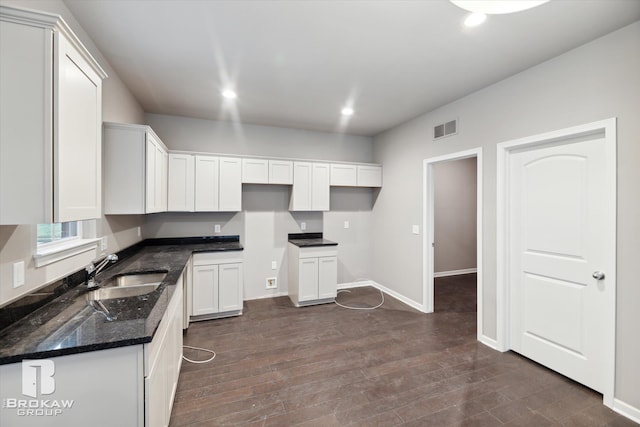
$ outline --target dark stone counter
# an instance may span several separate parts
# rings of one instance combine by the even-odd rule
[[[0,364],[16,363],[22,360],[52,357],[144,343],[151,341],[174,293],[176,284],[191,255],[196,252],[243,251],[237,235],[232,238],[158,239],[146,241],[134,251],[129,250],[126,257],[96,276],[96,282],[100,283],[118,275],[143,272],[167,272],[166,277],[155,291],[141,296],[101,300],[111,315],[111,321],[103,313],[90,306],[87,299],[88,290],[84,284],[76,286],[27,316],[0,331]]]
[[[299,247],[308,247],[331,246],[336,246],[339,244],[337,243],[323,238],[323,233],[294,233],[288,235],[288,239],[289,243],[293,244]]]

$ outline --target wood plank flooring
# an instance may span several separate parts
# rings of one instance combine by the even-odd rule
[[[349,310],[331,304],[295,309],[286,297],[245,302],[244,316],[191,324],[184,344],[214,349],[218,355],[212,363],[196,365],[183,362],[170,426],[216,426],[220,425],[271,426],[541,426],[551,425],[582,426],[590,425],[631,426],[635,424],[603,406],[601,395],[513,353],[497,353],[476,341],[476,309],[475,274],[436,279],[436,313],[424,315],[386,295],[384,306],[374,311]],[[339,294],[338,301],[356,306],[376,305],[381,297],[377,289],[366,287]],[[186,349],[185,354],[192,358],[207,358],[204,353]]]

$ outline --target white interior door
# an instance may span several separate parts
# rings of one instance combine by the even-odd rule
[[[608,194],[615,185],[615,171],[611,172],[604,135],[592,135],[578,139],[568,139],[557,143],[514,151],[510,156],[508,176],[509,200],[509,241],[510,341],[512,349],[595,390],[603,392],[607,380],[608,348],[615,325],[611,325],[612,317],[610,312],[615,295],[615,253],[610,249],[615,247],[615,234],[608,225],[611,212],[615,212],[615,198]],[[599,279],[593,277],[597,271],[602,271],[605,278]]]

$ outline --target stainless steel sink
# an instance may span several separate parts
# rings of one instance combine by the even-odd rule
[[[125,287],[147,285],[155,284],[159,285],[166,276],[166,272],[156,272],[152,273],[139,273],[122,275],[116,276],[101,284],[101,288],[110,287]]]
[[[88,300],[101,300],[122,298],[145,295],[154,291],[159,287],[160,283],[156,283],[152,284],[146,284],[124,287],[107,287],[99,288],[88,293]]]
[[[89,292],[87,297],[90,301],[112,299],[122,298],[145,295],[152,292],[158,288],[166,276],[167,272],[159,273],[140,273],[116,276],[102,283],[99,288]]]

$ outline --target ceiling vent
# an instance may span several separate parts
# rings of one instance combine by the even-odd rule
[[[457,120],[452,120],[445,123],[434,126],[434,137],[433,135],[434,140],[457,134]]]

